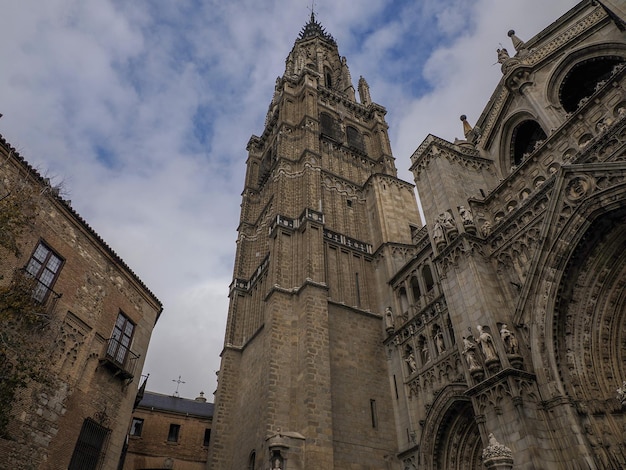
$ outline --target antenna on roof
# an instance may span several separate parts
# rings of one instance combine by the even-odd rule
[[[172,380],[172,381],[177,383],[176,391],[174,392],[173,396],[175,397],[179,397],[179,387],[181,383],[184,384],[187,382],[181,380],[181,376],[180,374],[177,380],[173,379]]]

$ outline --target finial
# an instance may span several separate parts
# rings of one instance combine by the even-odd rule
[[[511,29],[512,30],[509,30],[507,34],[511,39],[514,47],[517,52],[519,52],[524,49],[526,48],[524,42],[520,38],[515,35],[515,31]]]
[[[460,119],[463,123],[463,127],[464,135],[467,139],[473,129],[469,123],[468,123],[466,115],[461,115]]]
[[[311,23],[315,23],[315,15],[314,10],[315,4],[315,0],[311,0],[311,7],[309,8],[311,11],[310,21]]]

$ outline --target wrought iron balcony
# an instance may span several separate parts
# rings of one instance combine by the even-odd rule
[[[129,345],[125,344],[117,338],[111,338],[107,340],[107,344],[105,352],[103,356],[100,360],[100,364],[105,366],[111,370],[115,376],[118,376],[124,380],[128,380],[131,381],[134,377],[137,360],[141,357],[130,349]]]

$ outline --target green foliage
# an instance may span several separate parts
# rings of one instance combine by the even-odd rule
[[[30,225],[34,217],[36,205],[36,200],[34,192],[29,188],[24,186],[20,187],[6,188],[0,185],[0,191],[5,193],[0,195],[0,247],[5,249],[17,256],[20,254],[18,241]]]
[[[44,384],[49,383],[50,357],[50,349],[54,343],[51,322],[46,306],[35,300],[32,296],[35,280],[18,271],[9,285],[0,287],[0,437],[5,437],[11,409],[15,402],[17,390],[33,382]]]

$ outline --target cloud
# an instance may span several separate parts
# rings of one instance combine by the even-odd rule
[[[259,3],[251,0],[217,1],[182,0],[174,2],[132,1],[24,0],[3,6],[4,23],[0,33],[0,113],[0,131],[32,163],[65,180],[74,207],[117,252],[164,303],[165,310],[155,330],[144,371],[151,374],[149,389],[170,394],[176,388],[172,380],[182,375],[181,396],[195,397],[199,391],[213,392],[223,340],[246,158],[245,146],[251,134],[260,135],[277,76],[282,75],[288,53],[310,14],[304,3],[275,0]],[[337,40],[341,54],[347,57],[355,84],[361,74],[370,82],[373,100],[387,106],[392,142],[401,176],[410,181],[409,156],[429,131],[451,140],[462,132],[458,116],[464,112],[474,122],[502,74],[494,64],[496,47],[507,40],[506,31],[512,27],[526,40],[574,4],[573,0],[527,0],[523,2],[440,0],[409,1],[371,0],[366,9],[344,0],[320,4],[317,18]]]

